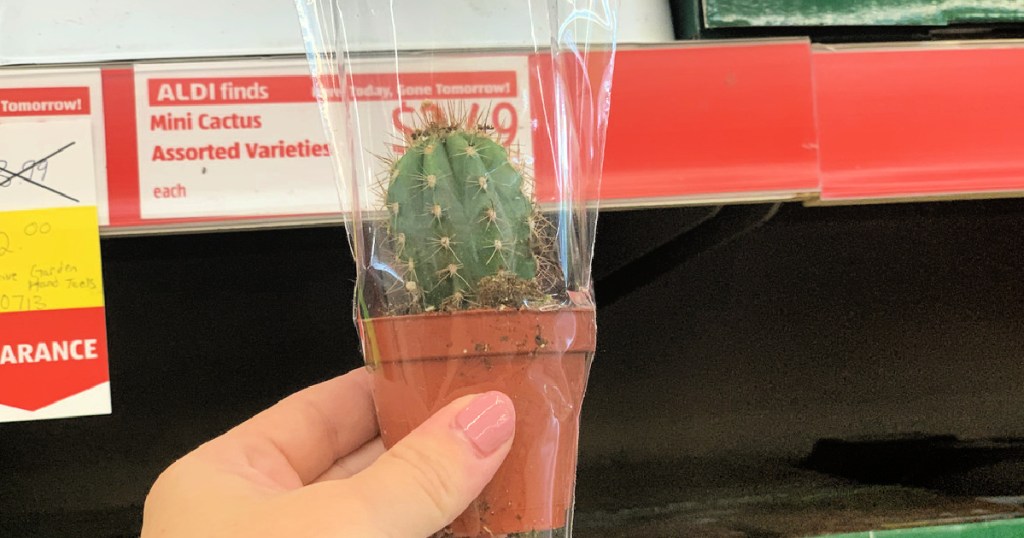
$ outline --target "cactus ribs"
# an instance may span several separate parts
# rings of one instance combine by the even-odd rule
[[[551,301],[542,291],[541,281],[550,281],[553,264],[545,257],[551,252],[550,227],[528,194],[529,181],[522,166],[513,160],[486,125],[475,125],[429,103],[424,108],[420,128],[406,137],[404,155],[390,161],[384,202],[388,213],[387,248],[393,258],[391,264],[400,279],[389,291],[391,306],[399,305],[409,313],[485,308],[522,307]]]

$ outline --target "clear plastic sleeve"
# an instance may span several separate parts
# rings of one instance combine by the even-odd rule
[[[358,267],[354,313],[367,366],[371,369],[382,438],[390,447],[438,409],[462,395],[497,390],[510,395],[517,409],[516,437],[510,455],[481,497],[440,536],[571,536],[580,409],[596,344],[596,320],[591,268],[607,122],[609,118],[618,11],[617,0],[527,0],[511,2],[392,0],[296,0],[316,91],[330,143],[352,251]]]

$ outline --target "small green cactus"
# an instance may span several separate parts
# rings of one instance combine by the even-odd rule
[[[472,306],[522,306],[522,301],[538,299],[541,295],[538,283],[540,213],[525,191],[526,180],[522,171],[510,160],[508,152],[485,127],[469,126],[463,121],[454,121],[434,108],[423,127],[408,137],[404,154],[391,164],[386,194],[386,207],[389,214],[388,243],[412,310],[455,310]]]

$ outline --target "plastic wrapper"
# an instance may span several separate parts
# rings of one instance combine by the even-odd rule
[[[596,319],[591,266],[614,65],[617,3],[611,0],[527,0],[511,2],[392,0],[297,0],[313,78],[335,164],[342,205],[346,208],[349,245],[358,266],[354,315],[366,364],[371,370],[382,439],[389,448],[442,407],[461,396],[498,389],[511,397],[516,407],[516,435],[510,454],[483,494],[439,536],[570,536],[581,407],[596,344]]]

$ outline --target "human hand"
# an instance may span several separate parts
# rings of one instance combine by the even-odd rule
[[[495,392],[462,398],[445,407],[387,452],[379,438],[368,371],[360,369],[295,394],[178,460],[159,477],[146,500],[142,538],[349,538],[425,538],[444,528],[461,514],[489,482],[509,452],[514,433],[515,411],[507,396]]]

